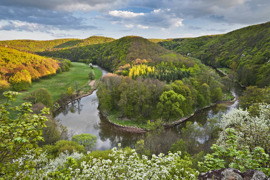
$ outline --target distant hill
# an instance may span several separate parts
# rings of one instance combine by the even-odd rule
[[[0,46],[5,47],[7,47],[15,49],[26,52],[37,53],[35,52],[50,51],[59,49],[63,49],[77,47],[93,44],[96,44],[108,42],[115,40],[112,38],[105,37],[99,36],[91,36],[91,37],[84,39],[60,39],[43,41],[29,40],[18,40],[0,41]]]
[[[247,86],[251,85],[266,86],[270,85],[270,22],[251,26],[237,30],[231,32],[223,35],[213,36],[206,36],[195,38],[189,38],[175,39],[168,41],[159,42],[159,44],[171,50],[175,50],[177,52],[195,57],[199,59],[206,64],[216,67],[225,67],[230,68],[237,73],[237,79],[243,84]]]
[[[74,48],[66,50],[62,50],[47,52],[49,51],[40,53],[42,55],[65,58],[69,59],[73,61],[91,62],[96,63],[101,66],[111,71],[116,70],[120,66],[124,65],[133,61],[137,59],[145,59],[153,63],[159,63],[163,61],[182,63],[186,66],[193,66],[193,61],[188,58],[174,52],[166,49],[163,47],[144,38],[135,36],[127,36],[111,42],[102,44],[83,46],[78,48]]]

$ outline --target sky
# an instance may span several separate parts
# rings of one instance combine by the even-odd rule
[[[78,38],[83,39],[92,36],[102,36],[111,37],[117,39],[126,36],[132,35],[141,36],[145,38],[162,38],[160,39],[187,37],[196,37],[204,35],[222,34],[247,26],[266,22],[270,21],[270,0],[0,0],[0,40],[24,39],[45,40],[65,38]]]

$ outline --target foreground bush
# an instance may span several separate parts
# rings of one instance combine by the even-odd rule
[[[42,135],[42,128],[45,127],[45,122],[48,118],[44,115],[50,112],[46,108],[39,114],[31,114],[32,110],[29,108],[32,106],[31,103],[24,103],[20,106],[12,107],[10,101],[15,101],[15,97],[19,94],[16,92],[9,91],[4,93],[4,95],[7,99],[7,102],[3,104],[0,104],[0,179],[13,179],[14,174],[18,171],[24,172],[35,167],[35,162],[30,159],[26,159],[20,162],[15,160],[23,157],[30,149],[33,157],[38,157],[40,150],[38,146],[38,141],[43,140]],[[17,119],[10,118],[10,111],[17,111]]]
[[[157,156],[153,154],[151,159],[149,159],[145,156],[139,157],[135,150],[128,151],[126,150],[114,148],[109,154],[108,159],[96,158],[90,155],[86,155],[87,162],[79,159],[84,159],[82,154],[74,153],[70,155],[62,153],[56,159],[49,161],[44,154],[40,158],[36,160],[40,166],[36,169],[25,174],[24,175],[25,178],[34,179],[196,179],[198,172],[190,167],[191,165],[191,161],[188,157],[181,158],[179,153],[170,153],[167,155],[161,154]]]

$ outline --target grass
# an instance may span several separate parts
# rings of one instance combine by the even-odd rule
[[[136,127],[144,129],[149,129],[147,128],[147,124],[144,120],[144,122],[139,122],[139,120],[122,120],[118,119],[118,113],[112,113],[106,117],[112,122],[118,125],[126,126],[131,127]]]
[[[75,87],[77,83],[79,88],[80,88],[84,86],[89,82],[89,78],[88,73],[89,75],[90,70],[89,66],[83,63],[73,62],[72,61],[72,66],[68,72],[63,72],[40,80],[36,82],[33,82],[31,86],[27,91],[21,92],[20,91],[20,95],[16,98],[16,103],[13,105],[19,105],[24,102],[23,98],[25,97],[30,93],[38,89],[43,88],[47,89],[52,96],[53,97],[53,101],[55,101],[60,98],[61,93],[66,93],[68,88],[71,86],[73,90],[77,89]],[[95,79],[99,79],[102,75],[102,72],[97,68],[94,69],[96,75]],[[1,103],[5,101],[1,100],[0,99]]]
[[[223,92],[223,96],[222,101],[229,101],[234,99],[234,98],[233,94],[229,91],[225,92]]]

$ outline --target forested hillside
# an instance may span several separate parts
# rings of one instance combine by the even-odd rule
[[[60,62],[56,60],[49,58],[42,57],[40,56],[27,53],[8,48],[0,47],[0,89],[6,89],[10,87],[15,90],[18,91],[24,90],[28,88],[32,81],[48,75],[55,74],[59,68]]]
[[[180,61],[184,62],[188,67],[191,61],[187,58],[166,49],[146,39],[140,37],[132,36],[127,36],[114,41],[113,42],[95,45],[85,46],[79,48],[75,48],[67,50],[62,50],[56,51],[39,53],[42,55],[65,58],[75,61],[90,62],[95,63],[111,71],[114,71],[118,69],[118,67],[122,66],[128,63],[130,63],[138,58],[141,59],[145,59],[150,62],[159,63],[163,61]]]
[[[197,38],[181,39],[176,39],[169,41],[159,42],[159,44],[167,48],[183,54],[192,56],[198,58],[203,62],[214,67],[225,67],[229,68],[234,72],[236,72],[235,76],[239,81],[241,83],[246,86],[253,85],[257,85],[261,87],[270,85],[270,22],[267,23],[251,26],[230,32],[226,34],[217,36],[206,36]]]
[[[77,61],[97,64],[115,73],[115,75],[107,76],[100,87],[98,94],[100,101],[101,107],[105,112],[118,111],[118,117],[124,117],[138,119],[142,117],[145,119],[140,122],[146,123],[145,118],[150,118],[154,119],[161,118],[165,121],[174,120],[190,114],[196,109],[204,107],[227,97],[223,97],[221,79],[208,67],[204,66],[198,61],[192,58],[183,56],[182,55],[166,49],[155,43],[141,37],[133,36],[128,36],[119,39],[112,42],[69,49],[54,51],[50,51],[39,53],[42,55],[69,59],[73,61]],[[152,113],[157,111],[160,113]]]
[[[60,39],[43,41],[27,40],[16,40],[4,41],[0,41],[0,46],[7,47],[19,50],[22,51],[35,53],[34,52],[50,51],[53,50],[69,48],[76,47],[84,46],[86,45],[103,43],[112,41],[115,39],[99,36],[91,36],[91,37],[84,39]]]

